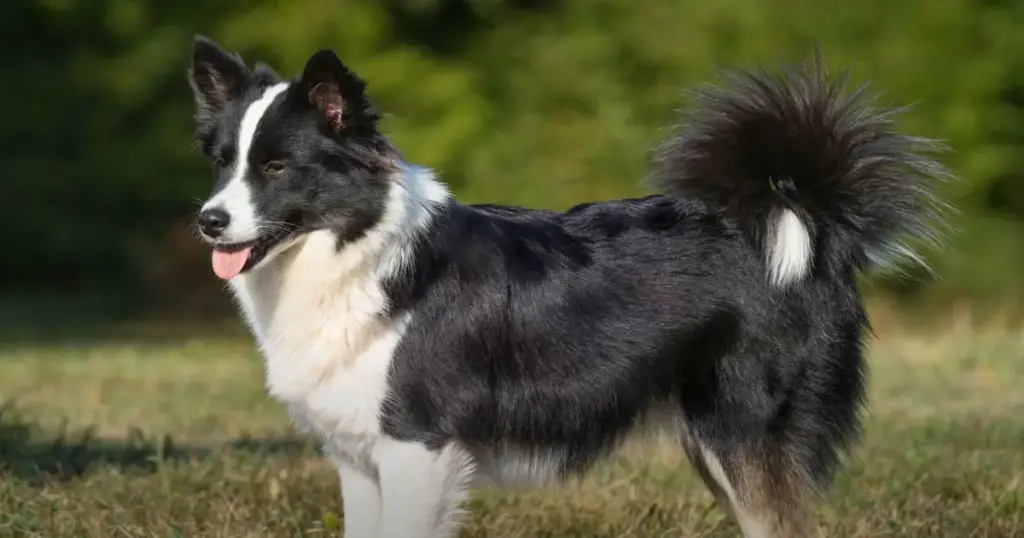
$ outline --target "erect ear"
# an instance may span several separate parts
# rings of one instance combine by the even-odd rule
[[[226,102],[233,96],[240,94],[248,76],[248,70],[240,56],[229,52],[207,37],[198,35],[194,38],[192,63],[189,73],[189,81],[193,90],[198,118],[207,117],[221,110]]]
[[[325,125],[336,135],[344,128],[344,117],[350,114],[363,98],[365,83],[347,68],[331,50],[320,50],[311,56],[304,69],[300,85],[309,103],[317,109]]]

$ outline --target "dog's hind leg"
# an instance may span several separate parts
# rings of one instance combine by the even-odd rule
[[[743,339],[737,325],[725,323],[718,326],[694,346],[694,359],[682,365],[678,393],[683,444],[691,460],[722,505],[727,506],[738,521],[746,538],[802,538],[810,535],[812,508],[840,469],[843,455],[857,439],[864,391],[863,368],[859,325],[851,324],[839,340],[821,340],[834,334],[816,333],[814,339],[797,338],[793,352],[783,353],[773,348],[790,341],[763,337]]]
[[[813,487],[809,477],[797,460],[782,447],[760,447],[753,445],[732,448],[711,444],[701,439],[690,437],[685,444],[690,459],[720,504],[726,507],[737,521],[745,538],[804,538],[810,535],[810,511],[813,498]]]

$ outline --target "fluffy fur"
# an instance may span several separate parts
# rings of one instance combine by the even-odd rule
[[[652,178],[665,194],[580,205],[564,212],[458,203],[429,171],[406,164],[377,127],[378,114],[363,92],[366,85],[328,50],[313,54],[301,76],[285,82],[264,65],[249,69],[237,57],[205,38],[196,38],[190,79],[196,95],[196,137],[214,169],[213,193],[198,217],[206,240],[215,250],[250,249],[245,267],[229,284],[265,358],[268,391],[287,406],[296,423],[319,436],[339,470],[348,538],[443,538],[457,535],[459,506],[472,486],[538,484],[577,475],[647,426],[669,427],[712,491],[737,519],[746,538],[803,536],[813,491],[827,486],[838,466],[840,451],[855,439],[864,387],[861,345],[867,322],[855,278],[882,254],[906,253],[903,238],[929,238],[939,205],[930,189],[943,170],[927,156],[933,144],[892,131],[889,112],[827,80],[818,63],[777,78],[763,73],[736,75],[727,87],[705,91],[679,129],[658,151]]]

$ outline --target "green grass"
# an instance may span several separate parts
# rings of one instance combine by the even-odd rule
[[[292,434],[284,411],[263,394],[261,363],[245,339],[152,339],[117,343],[11,344],[0,350],[0,401],[12,402],[0,410],[0,536],[195,537],[340,536],[337,476],[308,441]],[[1006,332],[998,334],[946,333],[917,337],[888,335],[871,346],[871,398],[865,438],[817,514],[820,536],[1024,537],[1024,335]],[[580,483],[552,489],[511,493],[480,492],[471,499],[465,537],[620,537],[738,536],[738,529],[718,508],[678,452],[665,446],[631,447]]]

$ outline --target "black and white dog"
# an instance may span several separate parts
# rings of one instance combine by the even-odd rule
[[[717,498],[732,511],[747,538],[804,536],[814,495],[829,484],[844,450],[856,437],[865,382],[861,343],[868,324],[856,281],[858,273],[887,260],[912,254],[903,239],[930,239],[943,207],[932,189],[945,170],[929,156],[937,144],[892,131],[891,111],[877,107],[863,92],[844,93],[816,60],[780,76],[734,73],[726,86],[698,91],[696,108],[657,152],[651,176],[664,195],[579,205],[564,212],[459,203],[430,171],[407,164],[378,127],[379,114],[365,94],[366,85],[328,49],[313,54],[300,77],[285,81],[262,63],[252,67],[205,37],[195,38],[190,76],[196,103],[196,140],[213,167],[213,191],[197,217],[202,236],[211,245],[213,270],[228,282],[265,358],[268,392],[286,405],[297,424],[317,434],[340,473],[346,537],[435,538],[458,535],[458,507],[475,484],[536,484],[574,476],[651,425],[672,432]]]

